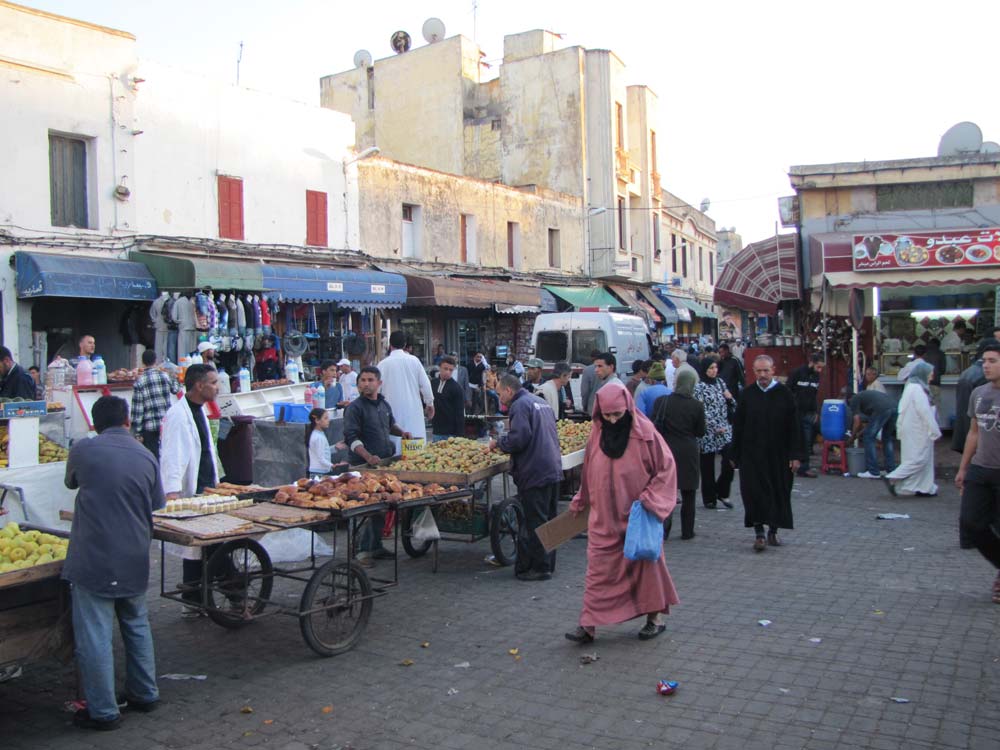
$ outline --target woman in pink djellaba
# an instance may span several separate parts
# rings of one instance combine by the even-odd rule
[[[582,612],[576,630],[565,634],[567,639],[582,644],[594,641],[596,627],[621,623],[644,615],[647,621],[637,635],[642,641],[654,638],[666,629],[661,617],[679,600],[662,553],[656,561],[631,561],[624,556],[624,541],[631,505],[636,499],[662,522],[676,506],[677,492],[676,474],[672,455],[650,420],[638,410],[626,388],[619,383],[608,383],[597,392],[592,428],[586,449],[580,490],[571,503],[570,510],[577,513],[589,508],[588,535],[588,563]]]

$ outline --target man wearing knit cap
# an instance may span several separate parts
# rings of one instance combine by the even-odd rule
[[[661,396],[669,395],[672,391],[665,383],[666,374],[665,369],[663,364],[659,362],[654,362],[650,368],[648,373],[649,379],[655,383],[643,389],[636,402],[638,408],[650,418],[652,418],[654,402]]]

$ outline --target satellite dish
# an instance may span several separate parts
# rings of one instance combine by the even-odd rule
[[[411,46],[411,37],[407,32],[400,30],[393,33],[390,40],[390,44],[393,50],[398,54],[404,53],[410,50]]]
[[[1000,153],[1000,144],[992,141],[987,141],[982,144],[981,149],[980,148],[981,153],[992,154]]]
[[[711,204],[710,199],[706,197],[701,201],[699,209],[702,213],[707,213],[709,209]]]
[[[353,62],[356,68],[368,68],[372,66],[372,56],[370,52],[364,49],[360,49],[354,54]]]
[[[445,36],[445,25],[440,19],[432,17],[427,19],[422,26],[422,34],[425,40],[431,44],[442,40]]]
[[[938,151],[938,157],[964,155],[979,152],[983,144],[982,132],[977,124],[970,122],[961,122],[948,129],[939,142]]]

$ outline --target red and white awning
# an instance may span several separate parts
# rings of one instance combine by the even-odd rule
[[[769,315],[774,314],[780,302],[800,299],[799,270],[799,246],[797,233],[776,236],[747,246],[726,263],[715,286],[714,297],[715,304]]]

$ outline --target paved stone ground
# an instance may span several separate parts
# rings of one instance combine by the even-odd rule
[[[443,544],[440,572],[431,575],[429,560],[401,561],[401,586],[376,602],[368,632],[355,651],[330,659],[318,658],[302,643],[296,621],[280,616],[232,633],[206,621],[181,622],[177,606],[150,596],[159,672],[206,673],[206,682],[161,682],[164,705],[155,715],[129,715],[120,732],[95,734],[75,730],[60,706],[72,696],[72,671],[34,668],[21,679],[0,686],[0,737],[9,750],[49,748],[353,748],[639,748],[671,746],[745,750],[753,748],[970,748],[996,750],[1000,745],[1000,611],[987,595],[994,572],[976,553],[957,549],[957,492],[947,485],[937,499],[891,499],[875,481],[826,477],[798,482],[794,501],[797,530],[785,534],[786,546],[755,555],[740,512],[699,511],[696,540],[667,544],[667,559],[683,601],[669,617],[666,634],[646,644],[636,640],[637,621],[599,632],[599,642],[583,650],[562,638],[576,623],[585,562],[585,541],[572,541],[560,552],[557,578],[547,583],[522,583],[482,562],[487,545]],[[653,689],[661,676],[681,682],[676,696],[660,697]],[[883,511],[910,513],[911,520],[876,521],[875,514]],[[582,667],[579,655],[596,651],[600,661]]]

